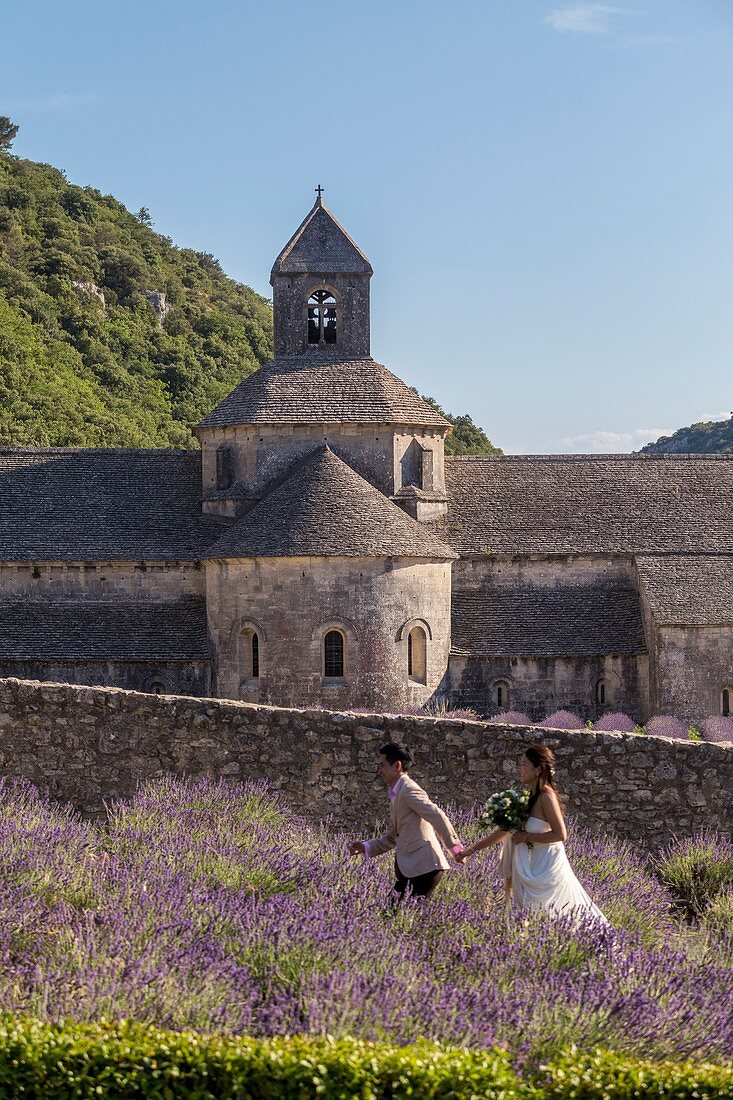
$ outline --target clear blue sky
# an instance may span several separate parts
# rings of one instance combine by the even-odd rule
[[[328,3],[165,0],[114,4],[32,1],[3,4],[0,64],[0,110],[22,125],[14,152],[64,169],[71,181],[113,193],[134,210],[148,206],[157,229],[182,245],[213,252],[229,274],[268,295],[271,262],[313,202],[315,184],[326,187],[324,200],[372,261],[372,347],[375,357],[454,413],[468,411],[498,445],[511,452],[612,451],[633,449],[660,433],[702,418],[723,419],[733,407],[733,2],[729,0],[621,0],[602,4],[541,0],[366,0]]]

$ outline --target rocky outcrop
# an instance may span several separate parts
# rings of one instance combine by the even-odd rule
[[[170,312],[172,308],[166,299],[166,294],[158,291],[144,290],[145,296],[152,307],[157,317],[159,326],[163,326],[164,319]]]
[[[84,293],[92,296],[98,299],[101,303],[103,309],[106,309],[106,303],[103,292],[97,285],[91,282],[88,282],[73,280],[73,285],[79,290]]]

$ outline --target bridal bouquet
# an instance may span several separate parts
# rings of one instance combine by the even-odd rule
[[[493,794],[487,801],[482,812],[479,817],[479,824],[486,828],[498,828],[502,830],[509,831],[522,828],[528,815],[530,795],[529,789],[510,789]]]

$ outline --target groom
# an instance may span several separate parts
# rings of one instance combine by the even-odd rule
[[[398,904],[409,888],[412,898],[430,898],[449,865],[440,842],[455,858],[463,849],[452,823],[444,812],[431,801],[426,793],[407,773],[412,761],[408,750],[396,743],[388,743],[379,750],[377,773],[387,787],[390,800],[390,826],[382,836],[368,841],[355,841],[350,846],[350,854],[374,857],[395,849],[395,899]]]

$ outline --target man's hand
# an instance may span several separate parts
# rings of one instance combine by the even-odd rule
[[[459,842],[450,849],[450,853],[455,861],[459,863],[463,863],[464,854],[465,850],[462,844]]]
[[[349,853],[352,855],[366,855],[364,843],[360,841],[353,841],[349,846]]]

